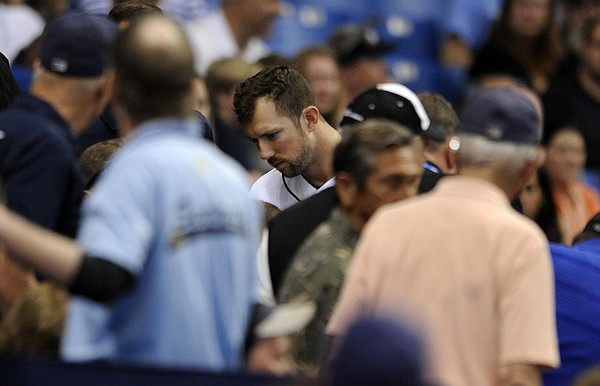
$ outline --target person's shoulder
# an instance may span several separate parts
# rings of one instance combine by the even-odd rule
[[[277,228],[281,224],[293,222],[294,223],[303,222],[307,219],[319,218],[321,220],[315,220],[317,224],[323,221],[337,204],[338,202],[337,196],[335,192],[335,187],[330,187],[286,209],[273,218],[270,222],[270,228]]]
[[[10,143],[12,147],[18,143],[34,143],[54,148],[59,147],[62,149],[69,147],[64,136],[59,133],[59,129],[55,128],[55,123],[50,121],[43,116],[38,114],[34,111],[29,111],[14,107],[14,106],[0,113],[1,138],[5,144]],[[63,129],[68,131],[68,128]]]
[[[282,176],[280,172],[276,169],[272,169],[257,179],[253,184],[251,189],[251,193],[260,193],[271,190],[276,187],[282,186]]]
[[[562,74],[558,73],[551,81],[545,93],[541,96],[543,103],[550,98],[559,99],[568,99],[573,97],[573,93],[579,90],[579,82],[577,78],[576,73],[564,73]]]
[[[535,221],[520,213],[512,208],[508,208],[503,221],[501,216],[498,216],[498,228],[503,228],[510,232],[512,240],[521,240],[522,243],[526,243],[532,245],[543,246],[544,249],[548,249],[548,241],[546,236]]]

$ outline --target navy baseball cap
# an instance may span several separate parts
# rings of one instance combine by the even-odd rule
[[[78,12],[68,12],[59,16],[48,25],[41,42],[40,55],[41,64],[48,71],[62,75],[77,77],[98,77],[105,71],[109,64],[110,49],[117,33],[117,25],[104,16],[87,14]]]
[[[340,126],[342,128],[347,125],[356,123],[375,118],[388,119],[407,127],[416,135],[425,135],[430,125],[430,120],[418,96],[408,88],[398,83],[381,83],[374,87],[365,91],[357,96],[348,106],[344,113]]]
[[[460,115],[460,132],[465,133],[478,134],[494,141],[504,141],[522,144],[538,145],[541,141],[542,135],[542,125],[540,113],[531,100],[524,95],[510,88],[499,87],[481,90],[468,99]]]
[[[367,317],[359,319],[351,325],[341,344],[331,366],[332,374],[332,385],[337,386],[348,385],[361,386],[374,385],[415,386],[424,385],[424,351],[420,336],[406,325],[381,317]]]

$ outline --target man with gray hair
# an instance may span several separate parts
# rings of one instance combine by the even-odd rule
[[[510,199],[516,197],[543,160],[543,153],[538,147],[541,137],[541,116],[533,100],[515,88],[496,88],[482,91],[467,102],[462,113],[460,139],[450,144],[457,151],[458,175],[443,178],[431,193],[381,208],[363,230],[340,298],[327,329],[328,334],[341,337],[354,319],[367,315],[382,315],[409,319],[420,326],[425,340],[428,357],[427,380],[440,385],[541,385],[540,369],[557,367],[559,363],[554,308],[553,272],[546,239],[536,224],[510,208]]]

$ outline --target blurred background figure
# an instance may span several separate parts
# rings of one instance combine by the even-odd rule
[[[195,51],[196,59],[196,69],[199,74],[204,75],[211,63],[219,59],[231,57],[239,57],[251,63],[271,53],[263,39],[271,35],[275,19],[280,15],[281,9],[280,0],[221,0],[221,6],[206,16],[192,21],[186,25],[191,40]]]
[[[151,2],[138,0],[123,0],[121,1],[116,1],[115,4],[108,13],[108,17],[116,23],[117,23],[121,30],[127,27],[130,23],[138,18],[151,15],[163,15],[163,10]]]
[[[145,3],[158,6],[165,11],[167,15],[182,23],[204,16],[209,12],[210,6],[215,0],[145,0]],[[71,9],[80,10],[95,14],[107,14],[113,6],[122,3],[124,0],[71,0]],[[42,1],[49,1],[47,0],[39,0]]]
[[[213,128],[215,143],[220,149],[240,163],[251,175],[254,180],[272,168],[266,161],[261,159],[257,146],[246,137],[233,109],[233,98],[236,87],[243,81],[259,72],[263,66],[249,63],[239,58],[225,58],[215,61],[208,69],[205,78],[211,112],[210,120]]]
[[[545,113],[545,137],[549,138],[555,130],[568,125],[573,125],[579,129],[585,141],[587,156],[585,167],[585,180],[598,191],[600,191],[600,141],[600,122],[597,118],[600,114],[600,16],[586,19],[581,28],[581,44],[577,54],[576,68],[553,81],[546,94],[542,97]]]
[[[331,385],[336,386],[368,386],[372,385],[391,386],[426,386],[423,376],[425,355],[420,338],[414,331],[405,325],[387,318],[365,317],[358,320],[350,327],[335,356],[331,368]]]
[[[430,92],[422,92],[417,94],[430,120],[429,128],[423,134],[424,153],[425,159],[424,170],[419,187],[419,193],[423,193],[432,189],[439,180],[441,178],[446,175],[457,173],[456,156],[455,151],[451,148],[450,143],[454,138],[457,133],[459,122],[456,112],[448,100],[439,94]]]
[[[35,58],[39,49],[40,40],[46,24],[46,22],[40,13],[34,9],[24,1],[6,0],[0,1],[0,53],[4,54],[12,67],[12,71],[21,89],[25,91],[29,91],[33,78],[33,66]]]
[[[123,145],[123,140],[119,138],[114,138],[112,139],[103,141],[95,144],[87,148],[81,155],[79,159],[84,179],[84,187],[87,193],[89,193],[93,187],[109,161]]]
[[[200,113],[208,119],[212,116],[212,111],[211,104],[205,78],[201,76],[197,75],[194,80],[193,88],[194,86],[195,103],[194,110]]]
[[[260,65],[264,67],[279,66],[292,66],[292,60],[286,56],[275,53],[271,53],[257,60],[255,63]]]
[[[0,111],[5,109],[10,106],[10,105],[15,98],[21,91],[20,87],[11,70],[9,62],[7,58],[0,52]]]
[[[488,39],[475,56],[474,60],[469,72],[469,81],[476,86],[484,86],[491,83],[506,82],[526,86],[541,94],[547,89],[550,80],[563,55],[563,43],[561,38],[559,25],[555,18],[556,0],[505,0],[498,20],[494,22]]]
[[[574,236],[582,231],[587,223],[600,209],[600,197],[598,192],[582,181],[582,177],[585,163],[586,155],[585,143],[583,137],[577,128],[570,126],[566,126],[554,132],[548,140],[546,146],[546,157],[544,168],[549,178],[552,188],[553,196],[561,228],[564,233],[564,241],[570,245]]]
[[[15,62],[19,54],[31,47],[34,42],[42,35],[46,22],[38,12],[28,5],[26,1],[11,1],[5,0],[0,2],[0,50],[8,59],[10,63]]]
[[[333,50],[341,72],[344,100],[342,105],[346,105],[362,92],[379,84],[392,82],[385,56],[393,51],[396,45],[388,42],[383,42],[378,32],[372,28],[346,24],[337,28],[328,39],[328,44]]]
[[[315,97],[316,106],[327,122],[335,128],[339,125],[345,107],[343,104],[344,101],[340,70],[337,64],[333,51],[327,46],[309,46],[297,54],[293,62],[293,66],[307,79],[311,86]]]
[[[536,222],[540,227],[550,242],[561,243],[567,243],[566,234],[561,225],[558,218],[557,209],[554,200],[552,187],[548,175],[543,167],[538,169],[525,186],[519,197],[522,208],[522,213]]]
[[[587,20],[600,16],[600,0],[562,0],[562,20],[561,29],[563,40],[566,46],[566,51],[564,59],[556,72],[555,77],[559,78],[574,77],[578,62],[578,53],[580,52],[582,44],[582,29]]]
[[[69,11],[71,6],[72,0],[28,0],[24,1],[37,11],[43,17],[46,22],[50,22],[65,12]]]
[[[447,13],[440,18],[441,39],[440,40],[440,63],[445,66],[468,68],[472,63],[474,54],[482,45],[487,37],[490,27],[500,11],[502,4],[502,0],[446,0]]]
[[[555,284],[556,316],[561,364],[559,368],[544,374],[544,386],[582,385],[595,386],[600,385],[600,377],[596,373],[595,382],[581,383],[575,383],[576,378],[587,370],[600,363],[600,329],[597,322],[600,318],[600,252],[600,211],[587,223],[582,233],[576,236],[573,247],[550,243],[550,248],[554,269]]]
[[[572,386],[600,386],[600,365],[595,365],[581,372],[574,381]]]
[[[5,316],[0,324],[0,353],[4,355],[21,356],[41,356],[58,357],[69,295],[66,290],[52,283],[46,282],[33,288],[17,301]]]

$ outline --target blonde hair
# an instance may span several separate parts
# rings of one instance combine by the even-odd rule
[[[61,340],[68,299],[68,293],[63,289],[51,283],[43,283],[36,286],[17,301],[10,309],[0,324],[0,353],[15,355],[36,355],[57,356]]]

